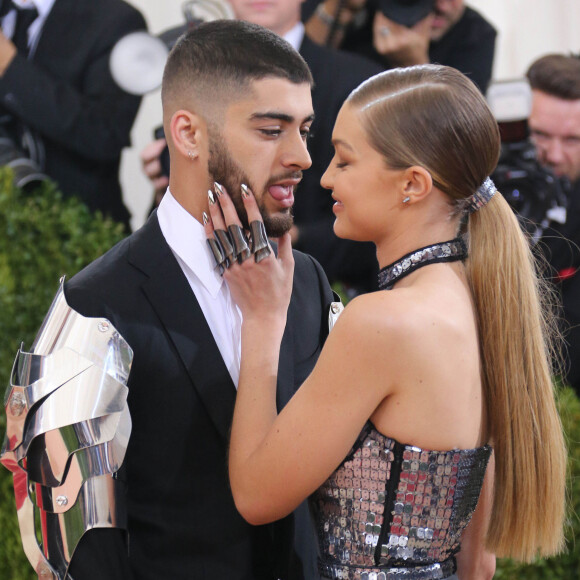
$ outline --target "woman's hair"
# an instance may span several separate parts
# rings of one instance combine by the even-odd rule
[[[500,138],[497,124],[481,93],[469,79],[455,69],[432,64],[387,71],[371,78],[351,93],[347,102],[356,108],[370,143],[384,158],[390,169],[403,169],[417,164],[430,172],[434,185],[447,194],[455,211],[465,216],[469,250],[466,266],[477,314],[485,404],[485,437],[493,443],[495,454],[495,479],[493,508],[487,536],[487,547],[498,555],[529,561],[539,554],[550,555],[562,550],[565,506],[566,452],[561,425],[554,399],[553,373],[551,368],[554,319],[547,305],[552,294],[543,289],[528,242],[513,211],[498,191],[482,209],[467,215],[467,201],[495,168],[500,150]]]

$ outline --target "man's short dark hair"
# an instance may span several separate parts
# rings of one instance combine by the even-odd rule
[[[552,96],[567,100],[575,100],[580,99],[580,57],[576,55],[553,54],[549,54],[538,59],[532,63],[526,74],[529,82],[532,89],[537,90]]]
[[[299,54],[290,44],[274,33],[260,26],[246,22],[234,20],[217,20],[202,24],[190,30],[179,39],[170,53],[165,68],[162,87],[162,99],[164,103],[173,98],[181,98],[187,94],[206,102],[212,99],[218,100],[232,98],[253,81],[271,77],[285,79],[296,84],[307,83],[313,85],[312,76],[307,64]]]

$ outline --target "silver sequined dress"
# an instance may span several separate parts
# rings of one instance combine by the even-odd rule
[[[474,512],[482,486],[486,467],[491,453],[491,447],[487,446],[469,450],[429,451],[400,443],[381,434],[368,422],[346,459],[311,499],[319,541],[319,571],[324,578],[349,580],[428,579],[448,578],[456,571],[454,554],[458,553],[460,536]]]

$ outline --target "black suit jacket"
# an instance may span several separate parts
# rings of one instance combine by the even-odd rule
[[[44,24],[38,44],[30,60],[18,54],[0,79],[0,100],[5,110],[25,124],[41,138],[46,152],[45,172],[56,182],[65,195],[79,197],[93,210],[100,210],[128,224],[129,214],[123,203],[118,176],[121,150],[129,144],[129,134],[140,103],[140,98],[126,93],[115,84],[109,70],[109,57],[115,43],[128,33],[146,29],[143,17],[136,9],[120,0],[57,0]]]
[[[331,282],[340,281],[365,291],[376,288],[376,252],[373,244],[348,241],[337,238],[333,231],[334,215],[332,211],[333,202],[330,191],[321,187],[320,180],[332,159],[334,152],[331,142],[333,128],[339,111],[350,92],[365,80],[383,70],[377,64],[358,56],[320,46],[305,36],[300,48],[300,53],[311,69],[315,84],[312,93],[315,120],[311,129],[312,136],[308,145],[313,163],[312,167],[304,173],[304,177],[297,191],[294,208],[295,221],[300,233],[297,248],[313,256],[320,262]]]
[[[287,578],[314,578],[315,543],[305,509],[298,535],[309,551],[306,556],[293,551],[294,515],[275,525],[252,527],[236,511],[230,491],[227,470],[227,447],[236,391],[198,303],[180,267],[164,239],[155,213],[143,228],[125,240],[73,278],[64,287],[69,304],[85,316],[108,318],[133,348],[134,360],[129,380],[129,407],[134,425],[120,478],[126,482],[129,525],[129,558],[122,535],[116,530],[91,530],[84,536],[73,559],[71,574],[74,580],[130,579],[216,579],[241,580]],[[281,408],[310,373],[327,332],[327,307],[333,296],[319,264],[297,251],[293,293],[280,355],[277,404]],[[307,560],[305,576],[299,560]]]

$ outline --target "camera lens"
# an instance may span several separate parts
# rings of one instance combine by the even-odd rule
[[[29,189],[34,187],[48,178],[37,164],[18,149],[10,138],[5,136],[0,136],[0,166],[7,166],[11,168],[14,174],[14,184],[18,187],[24,189]]]

